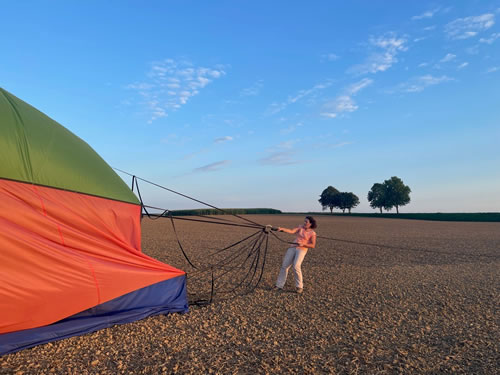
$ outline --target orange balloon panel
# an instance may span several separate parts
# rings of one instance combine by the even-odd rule
[[[147,256],[141,252],[140,206],[82,194],[7,180],[0,179],[0,333],[4,333],[47,325],[135,290],[184,274],[184,272]]]

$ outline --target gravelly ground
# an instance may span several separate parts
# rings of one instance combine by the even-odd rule
[[[318,240],[317,248],[309,251],[303,265],[305,284],[303,296],[295,294],[291,274],[283,293],[272,291],[286,245],[271,238],[264,275],[259,287],[250,294],[219,300],[207,307],[192,307],[189,313],[155,317],[48,344],[0,357],[0,374],[115,374],[212,373],[231,374],[266,373],[413,374],[497,374],[500,367],[500,223],[461,223],[323,216],[318,218],[318,235],[349,241]],[[193,261],[203,265],[207,254],[251,233],[249,229],[177,221],[176,225],[181,241]],[[143,251],[149,255],[185,270],[190,270],[179,250],[169,222],[165,220],[152,221],[145,219],[143,223]],[[263,224],[291,227],[302,223],[302,216],[247,216]],[[280,234],[283,239],[292,240],[292,236]],[[366,243],[391,246],[382,247]]]

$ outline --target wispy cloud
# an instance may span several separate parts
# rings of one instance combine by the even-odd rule
[[[473,16],[464,18],[460,18],[453,21],[445,25],[445,31],[449,38],[457,40],[462,39],[467,39],[476,36],[478,33],[486,30],[493,26],[495,22],[495,17],[493,13],[489,13],[478,16]]]
[[[425,12],[420,15],[414,16],[410,19],[414,20],[419,20],[428,18],[432,18],[439,10],[439,8],[435,8],[437,9],[430,10]]]
[[[347,88],[347,93],[350,95],[354,95],[366,87],[372,84],[373,82],[373,80],[368,78],[365,78],[351,85]]]
[[[339,56],[333,53],[327,53],[329,54],[325,54],[321,55],[320,61],[323,62],[330,62],[335,61],[339,59]]]
[[[278,151],[280,152],[275,152],[264,158],[258,160],[260,164],[269,165],[289,165],[301,163],[293,158],[294,154],[294,152],[290,151]]]
[[[211,172],[219,170],[228,165],[231,163],[229,160],[222,160],[224,161],[219,161],[193,169],[192,173],[209,172]]]
[[[211,149],[207,148],[203,148],[203,149],[196,151],[190,153],[183,156],[182,159],[185,160],[189,160],[194,158],[199,155],[201,155],[206,153]]]
[[[389,33],[378,38],[372,37],[369,40],[370,45],[377,51],[371,54],[365,63],[358,65],[356,65],[349,69],[348,72],[360,74],[383,72],[390,68],[393,64],[398,63],[397,54],[408,49],[406,45],[407,40],[402,37],[398,37],[393,33]]]
[[[490,44],[494,43],[499,37],[500,39],[500,33],[494,33],[488,38],[480,38],[479,42],[483,43]]]
[[[435,85],[446,82],[453,81],[454,79],[444,75],[440,77],[435,77],[431,75],[425,75],[418,77],[414,78],[405,83],[402,84],[394,91],[399,92],[404,92],[411,93],[420,92],[427,88],[427,87]]]
[[[219,144],[227,142],[234,140],[234,137],[230,136],[222,136],[224,137],[219,137],[214,139],[212,144],[211,144],[206,147],[204,147],[197,151],[191,152],[187,154],[182,157],[183,160],[189,160],[199,156],[200,155],[205,154],[209,152],[215,147],[217,147],[218,146],[213,146],[213,144]]]
[[[277,146],[278,149],[284,149],[288,150],[293,148],[294,145],[300,141],[301,140],[296,139],[295,140],[291,140],[280,142]]]
[[[229,141],[232,141],[233,139],[233,137],[231,136],[223,136],[225,137],[220,137],[215,139],[214,142],[215,143],[221,143]]]
[[[296,153],[294,149],[295,145],[300,142],[300,139],[295,139],[293,140],[284,141],[273,147],[268,150],[269,155],[265,157],[258,160],[259,164],[270,165],[288,165],[297,164],[303,162],[295,159],[294,157]]]
[[[486,73],[493,73],[499,71],[500,71],[500,66],[494,66],[496,67],[492,67],[487,70]]]
[[[454,60],[456,57],[456,55],[454,54],[448,53],[447,55],[440,60],[440,62],[444,63],[447,62]]]
[[[328,142],[323,142],[315,144],[314,147],[317,149],[335,149],[347,146],[353,144],[353,142],[345,141],[343,142],[334,143]]]
[[[190,138],[184,136],[180,136],[172,133],[165,137],[160,140],[160,142],[164,144],[168,144],[183,145],[191,140]]]
[[[280,130],[281,135],[282,134],[288,134],[293,132],[298,128],[303,126],[303,123],[301,122],[299,122],[293,125],[291,125],[288,127]]]
[[[143,102],[146,106],[150,117],[149,122],[167,116],[169,112],[177,110],[188,102],[190,98],[196,95],[211,82],[226,74],[222,67],[208,68],[195,66],[190,62],[185,60],[177,61],[170,59],[166,59],[162,61],[153,63],[147,77],[146,82],[138,82],[128,85],[127,88],[134,90],[143,98]]]
[[[326,103],[323,107],[324,110],[322,111],[321,116],[329,118],[334,118],[338,117],[341,113],[348,113],[356,111],[359,107],[355,102],[352,97],[356,95],[360,91],[373,83],[372,79],[365,78],[347,87],[344,91],[344,93],[333,100]]]
[[[328,147],[332,148],[338,148],[346,146],[352,144],[352,142],[342,142],[334,144],[333,144]]]
[[[325,117],[332,118],[336,118],[340,114],[346,112],[348,113],[356,111],[358,107],[354,101],[349,95],[343,95],[338,97],[332,101],[326,104],[325,107],[326,111],[322,112],[321,115]]]
[[[279,103],[272,103],[270,107],[267,112],[271,115],[277,114],[282,111],[288,106],[297,102],[304,98],[312,95],[331,86],[334,82],[328,79],[326,82],[318,84],[309,89],[301,90],[293,96],[289,96],[287,100],[283,102]]]
[[[263,86],[263,80],[259,80],[249,87],[242,90],[241,89],[240,96],[255,96],[259,94]]]
[[[456,68],[459,70],[460,70],[468,66],[470,64],[467,62],[465,62],[461,64]]]
[[[466,53],[470,54],[471,55],[475,55],[479,54],[479,47],[478,45],[474,45],[474,46],[469,47],[465,49]]]

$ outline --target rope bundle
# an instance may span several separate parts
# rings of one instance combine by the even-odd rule
[[[190,286],[188,294],[190,305],[206,305],[211,303],[217,295],[222,298],[251,293],[258,287],[263,275],[266,261],[268,246],[268,234],[276,228],[262,225],[242,216],[229,212],[209,204],[117,169],[119,171],[128,175],[132,176],[132,191],[136,189],[141,203],[142,211],[148,218],[155,220],[162,218],[169,218],[177,241],[184,258],[193,270],[187,274]],[[216,250],[208,255],[205,262],[197,265],[190,259],[181,242],[173,219],[180,220],[257,229],[257,231],[246,237],[221,249]],[[229,215],[233,216],[246,222],[244,224],[221,218],[208,217],[203,215],[196,215],[199,219],[179,217],[173,216],[170,210],[152,206],[145,205],[139,187],[138,180],[151,184],[160,188],[215,209]],[[148,209],[160,210],[162,214],[151,214]]]

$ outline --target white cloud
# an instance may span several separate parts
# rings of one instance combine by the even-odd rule
[[[198,156],[199,155],[207,153],[209,150],[209,148],[203,148],[203,149],[184,155],[182,159],[185,160],[189,160],[194,158]]]
[[[322,141],[322,142],[315,144],[314,143],[314,148],[317,149],[335,149],[347,146],[353,144],[353,142],[345,141],[344,142],[332,143],[328,141]]]
[[[298,161],[293,159],[293,157],[294,153],[290,151],[281,151],[279,152],[275,152],[266,157],[259,160],[260,163],[266,165],[288,165],[297,164],[300,162]]]
[[[332,84],[330,83],[328,84],[318,84],[313,87],[313,88],[306,90],[301,90],[293,97],[289,97],[288,102],[290,103],[294,103],[305,97],[310,95],[315,92],[319,90],[324,89],[330,86]]]
[[[480,38],[479,42],[488,44],[492,44],[494,42],[499,38],[500,38],[500,33],[494,33],[488,38]]]
[[[321,145],[317,145],[323,148],[332,149],[334,149],[344,147],[352,144],[354,142],[345,141],[344,142],[334,143],[325,143]]]
[[[423,91],[427,87],[439,84],[444,82],[453,81],[454,79],[446,76],[436,77],[429,75],[425,75],[423,76],[417,77],[407,82],[400,85],[396,91],[402,92],[406,92],[410,93],[419,92]]]
[[[417,66],[420,68],[424,67],[429,66],[429,63],[425,62],[422,63]]]
[[[476,55],[479,54],[479,47],[478,45],[474,45],[474,46],[466,48],[465,50],[468,54],[472,55]]]
[[[338,148],[346,146],[352,144],[352,142],[343,142],[335,144],[334,144],[329,147],[331,148]]]
[[[456,56],[455,54],[448,53],[445,57],[440,60],[440,62],[445,63],[443,62],[448,62],[453,60],[457,57]]]
[[[219,78],[225,74],[221,67],[213,68],[197,67],[186,60],[176,61],[172,59],[166,59],[162,61],[153,63],[150,71],[147,75],[148,81],[130,84],[126,88],[134,90],[143,98],[143,102],[147,107],[150,118],[149,123],[159,118],[168,116],[168,112],[177,110],[188,102],[193,96],[198,95],[200,91],[214,80]]]
[[[344,91],[345,93],[339,96],[333,100],[328,102],[324,106],[324,111],[320,115],[324,117],[335,118],[339,115],[343,113],[348,113],[356,111],[359,107],[358,106],[353,99],[352,96],[355,96],[358,92],[372,84],[374,81],[371,79],[365,78],[347,87]]]
[[[288,165],[301,163],[302,161],[295,160],[294,157],[297,152],[293,150],[295,145],[301,141],[300,139],[295,139],[293,140],[284,141],[275,146],[274,146],[266,151],[270,154],[266,157],[262,158],[258,160],[260,164],[271,165]]]
[[[346,95],[342,95],[324,105],[326,110],[320,114],[325,117],[334,118],[343,113],[346,112],[348,113],[356,111],[358,107],[354,101],[350,96]]]
[[[333,84],[333,81],[329,80],[324,83],[317,84],[309,89],[301,90],[294,96],[289,96],[287,100],[281,103],[272,103],[268,110],[268,114],[273,115],[282,111],[289,105],[297,102],[306,97],[311,96],[322,90],[323,90],[329,87]]]
[[[475,36],[480,32],[488,29],[494,25],[495,21],[495,17],[493,13],[488,13],[478,16],[473,16],[464,18],[460,18],[453,21],[445,25],[445,31],[450,39],[467,39]]]
[[[128,88],[138,90],[138,91],[143,90],[149,90],[153,88],[154,86],[153,84],[143,83],[137,83],[133,84],[130,84],[126,87]]]
[[[163,144],[174,144],[178,146],[184,145],[185,144],[191,141],[191,138],[185,136],[181,136],[172,133],[165,137],[159,141]]]
[[[432,18],[439,10],[439,8],[433,10],[427,11],[420,15],[414,16],[410,19],[415,20],[419,20],[428,18]]]
[[[338,115],[337,113],[331,112],[322,112],[320,115],[324,117],[332,118],[336,118]]]
[[[166,137],[162,139],[161,138],[161,143],[167,144],[174,143],[179,137],[175,134],[171,134]]]
[[[220,137],[215,139],[214,142],[215,143],[221,143],[229,141],[232,141],[233,139],[233,137],[229,136],[223,136],[225,137]]]
[[[285,109],[287,107],[288,103],[284,102],[280,103],[272,103],[269,108],[267,112],[269,115],[273,115],[278,113]]]
[[[192,173],[205,172],[210,172],[219,170],[228,165],[231,163],[229,160],[222,160],[224,161],[220,161],[216,162],[200,167],[193,169]]]
[[[353,112],[358,109],[358,107],[350,96],[339,96],[335,101],[335,108],[338,113],[347,112]]]
[[[339,58],[339,56],[333,53],[327,53],[329,54],[325,54],[321,55],[321,57],[320,61],[322,62],[329,61],[329,62],[338,60]]]
[[[303,124],[302,122],[298,122],[297,124],[292,125],[287,128],[281,129],[281,134],[288,134],[293,132],[298,128],[303,126]]]
[[[351,72],[361,74],[382,72],[388,70],[393,64],[398,63],[397,54],[408,49],[405,44],[408,41],[404,38],[397,38],[394,33],[389,33],[385,35],[377,38],[371,37],[369,41],[372,46],[376,48],[378,51],[371,54],[365,63],[353,67],[348,70]]]
[[[292,140],[284,141],[277,145],[276,147],[279,149],[284,149],[288,150],[292,149],[295,144],[299,142],[299,140],[295,139],[297,140]]]
[[[495,66],[497,67],[492,67],[487,70],[486,73],[491,73],[496,72],[500,70],[500,66]]]
[[[259,94],[263,86],[263,80],[259,80],[256,82],[251,86],[242,90],[241,89],[240,96],[255,96]]]
[[[467,62],[465,62],[461,64],[456,68],[459,70],[460,70],[468,66],[470,64]]]
[[[373,82],[373,80],[371,79],[365,78],[360,81],[351,85],[347,90],[347,93],[350,95],[354,95],[366,87],[372,84]]]

